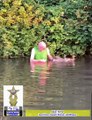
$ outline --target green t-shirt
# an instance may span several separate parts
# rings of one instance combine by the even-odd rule
[[[35,53],[35,57],[33,57],[37,60],[47,60],[47,49],[40,51],[39,51],[38,47],[34,47]]]

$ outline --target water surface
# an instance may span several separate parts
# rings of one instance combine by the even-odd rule
[[[34,69],[34,72],[31,72],[30,64],[28,59],[10,59],[0,60],[0,94],[1,92],[0,99],[0,115],[2,115],[3,101],[3,85],[23,85],[24,87],[24,108],[27,109],[61,109],[59,110],[68,109],[90,109],[91,105],[91,101],[92,83],[92,60],[91,58],[89,59],[80,59],[75,61],[75,65],[71,63],[51,63],[43,65],[36,65]]]

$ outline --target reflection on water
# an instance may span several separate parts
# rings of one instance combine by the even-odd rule
[[[57,103],[61,101],[62,100],[62,79],[61,82],[60,81],[61,85],[59,85],[59,81],[58,81],[59,79],[57,78],[58,76],[53,76],[53,71],[52,71],[53,69],[52,62],[49,62],[46,64],[47,63],[43,64],[34,64],[35,71],[31,73],[31,80],[33,85],[32,86],[30,86],[30,91],[32,91],[32,93],[30,97],[31,101],[28,99],[30,104],[29,104],[32,109],[48,109],[53,108],[55,107]],[[31,68],[32,70],[32,66],[33,66],[32,64]],[[54,79],[52,78],[54,77]],[[33,88],[31,87],[33,86]],[[34,88],[34,90],[32,89]],[[56,102],[56,104],[54,103]],[[28,105],[28,102],[27,103]]]
[[[0,99],[0,110],[1,110],[0,114],[2,114],[3,100],[3,85],[23,85],[24,87],[24,108],[37,109],[90,109],[90,94],[92,90],[92,60],[91,58],[88,62],[86,59],[77,60],[75,64],[75,66],[71,63],[51,63],[39,65],[34,65],[34,72],[30,72],[31,70],[29,62],[29,60],[21,59],[13,59],[11,60],[0,60],[0,94],[1,92]]]

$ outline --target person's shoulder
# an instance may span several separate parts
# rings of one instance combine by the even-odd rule
[[[46,49],[49,50],[48,46]]]
[[[30,49],[33,50],[34,50],[34,48]]]
[[[46,48],[47,54],[50,54],[50,51],[48,47]]]
[[[49,51],[49,48],[47,46],[46,50]]]
[[[38,48],[39,47],[35,46],[31,49],[33,50],[37,50]]]
[[[31,48],[33,49],[30,51],[34,52],[35,50],[35,48]]]

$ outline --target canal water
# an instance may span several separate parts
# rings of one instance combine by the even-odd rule
[[[90,109],[91,107],[91,102],[92,82],[92,58],[88,59],[83,58],[79,59],[76,60],[75,63],[65,63],[57,62],[45,64],[37,65],[30,66],[29,60],[24,58],[22,59],[1,59],[0,62],[0,115],[2,115],[3,103],[3,85],[23,85],[24,89],[24,109],[51,109],[55,110],[74,109],[72,110],[79,109]]]

